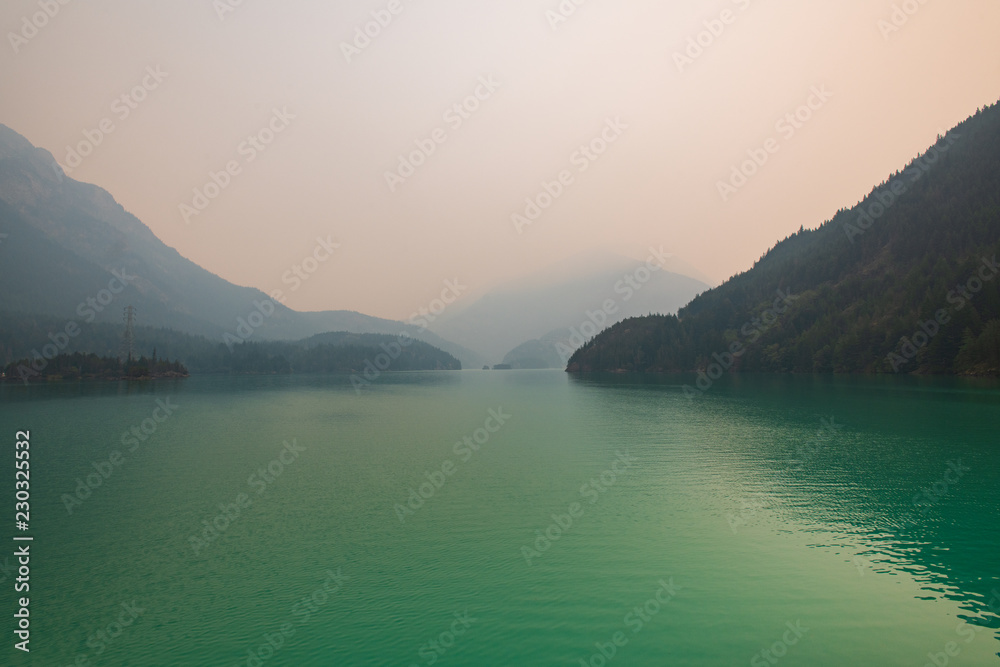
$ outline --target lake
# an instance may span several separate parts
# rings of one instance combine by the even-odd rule
[[[983,379],[729,376],[695,399],[681,392],[689,377],[579,377],[548,371],[387,374],[359,394],[341,377],[194,377],[183,381],[0,387],[0,427],[12,451],[16,431],[31,429],[31,654],[4,647],[4,665],[299,665],[809,665],[1000,665],[1000,384]],[[16,565],[12,546],[3,553],[5,589],[13,585]],[[13,498],[13,457],[9,456],[2,488]],[[5,635],[13,644],[10,610]]]

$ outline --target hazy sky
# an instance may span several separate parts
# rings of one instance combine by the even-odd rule
[[[97,142],[99,126],[112,128],[70,174],[104,187],[180,253],[236,284],[289,291],[281,276],[312,253],[320,236],[341,246],[286,302],[297,310],[348,309],[400,320],[439,295],[445,280],[457,278],[477,292],[579,253],[603,248],[644,259],[648,245],[661,246],[719,280],[746,269],[777,240],[800,228],[816,226],[858,199],[951,126],[1000,96],[1000,4],[993,0],[913,0],[895,5],[887,1],[719,0],[702,2],[507,0],[488,3],[454,0],[323,2],[314,0],[27,0],[4,0],[0,12],[5,42],[0,48],[0,120],[71,167],[66,147]],[[520,235],[511,220],[563,173],[562,193]],[[770,139],[768,160],[725,202],[717,186],[754,150],[760,162]],[[410,176],[387,184],[386,173],[399,170],[399,157],[418,150],[417,141],[436,148]],[[202,205],[193,192],[211,183],[210,171],[226,188],[209,187],[208,206],[186,221],[180,207]],[[366,44],[355,30],[380,18]],[[793,124],[776,122],[810,102]],[[678,59],[699,35],[704,47]],[[593,142],[592,158],[578,151]]]

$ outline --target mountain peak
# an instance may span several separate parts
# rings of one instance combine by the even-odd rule
[[[331,331],[398,335],[406,329],[415,337],[453,354],[471,366],[480,361],[474,354],[435,335],[398,323],[347,311],[300,313],[283,306],[280,299],[256,289],[234,285],[181,256],[176,250],[162,243],[145,224],[125,210],[109,192],[95,185],[78,182],[64,174],[48,151],[37,148],[13,129],[0,125],[0,234],[6,234],[0,266],[0,311],[64,317],[71,320],[119,322],[124,305],[136,306],[142,325],[168,328],[221,341],[224,334],[237,332],[241,324],[267,314],[249,333],[250,340],[296,340]],[[87,305],[87,299],[106,292],[116,274],[133,276],[126,288],[117,292],[111,303],[97,308]],[[44,279],[38,279],[38,267],[45,267]]]
[[[570,371],[705,371],[714,379],[723,371],[993,373],[1000,369],[1000,283],[995,258],[1000,249],[1000,105],[993,105],[965,121],[885,181],[851,210],[843,209],[817,229],[798,232],[775,245],[749,270],[698,296],[674,317],[637,317],[607,329],[570,358]]]

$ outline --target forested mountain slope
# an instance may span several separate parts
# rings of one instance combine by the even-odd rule
[[[995,257],[1000,253],[1000,108],[996,103],[966,120],[849,210],[842,210],[816,230],[801,230],[777,244],[749,270],[698,297],[674,316],[648,316],[623,321],[598,335],[569,359],[569,372],[606,371],[676,372],[720,368],[733,371],[995,373],[1000,366],[1000,279]]]

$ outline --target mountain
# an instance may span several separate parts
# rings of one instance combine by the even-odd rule
[[[506,354],[503,359],[503,364],[516,369],[548,369],[564,367],[572,350],[571,341],[557,332],[551,332],[547,335],[521,344]]]
[[[398,335],[403,332],[448,352],[474,368],[483,360],[475,354],[419,327],[345,311],[300,313],[272,301],[261,290],[233,285],[181,256],[178,252],[162,243],[145,224],[129,213],[104,189],[67,178],[51,155],[6,126],[0,125],[0,285],[0,311],[54,315],[83,322],[121,322],[124,305],[135,306],[144,325],[169,328],[221,341],[225,335],[248,340],[295,340],[330,331]]]
[[[493,362],[521,353],[513,349],[526,344],[543,356],[534,355],[528,366],[515,362],[514,367],[543,367],[562,368],[572,351],[607,325],[628,317],[656,312],[672,312],[710,286],[701,280],[674,272],[689,269],[660,248],[651,248],[646,262],[602,252],[572,258],[543,271],[491,291],[467,307],[450,309],[430,325],[430,329],[441,336],[475,350]],[[542,359],[553,365],[538,366],[537,362]],[[562,342],[561,355],[554,348]]]
[[[696,298],[674,316],[632,318],[609,328],[574,354],[566,368],[571,372],[608,371],[705,371],[711,380],[725,371],[836,372],[997,373],[1000,365],[1000,265],[1000,106],[993,104],[967,119],[849,210],[842,210],[814,231],[802,229],[777,244],[749,270]]]
[[[375,375],[375,371],[461,370],[460,360],[422,341],[401,339],[398,335],[359,334],[344,332],[324,333],[296,342],[259,340],[229,345],[220,341],[163,328],[136,326],[134,330],[133,358],[181,359],[190,372],[201,374],[282,374],[347,373]],[[37,380],[46,374],[66,375],[59,368],[74,366],[72,355],[95,354],[99,357],[118,357],[121,350],[122,326],[107,322],[77,323],[72,336],[65,334],[66,320],[54,317],[0,311],[0,374],[4,366],[9,380]]]

